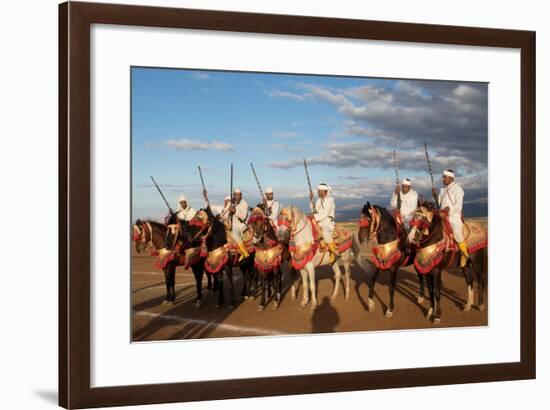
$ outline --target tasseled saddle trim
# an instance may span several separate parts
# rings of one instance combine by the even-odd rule
[[[204,268],[210,273],[214,274],[217,273],[224,267],[228,260],[228,253],[224,246],[221,247],[209,252],[204,264]]]
[[[424,274],[428,273],[442,262],[445,251],[445,243],[446,242],[442,241],[438,243],[423,249],[418,250],[414,262],[414,264],[419,273]]]
[[[377,247],[373,247],[373,254],[371,258],[372,262],[374,263],[376,267],[383,270],[387,270],[392,266],[399,261],[402,255],[400,250],[397,247],[392,251],[388,254],[382,256]]]
[[[313,260],[318,249],[318,243],[314,241],[311,245],[310,249],[306,251],[299,255],[297,255],[295,251],[292,251],[292,256],[291,261],[292,265],[296,270],[300,270],[304,268],[307,263]]]

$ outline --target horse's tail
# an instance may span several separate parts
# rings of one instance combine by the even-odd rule
[[[359,266],[364,272],[368,272],[368,268],[366,263],[365,261],[361,256],[361,248],[360,243],[358,237],[358,233],[353,233],[352,236],[352,252],[356,262]]]

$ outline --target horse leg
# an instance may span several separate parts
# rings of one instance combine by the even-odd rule
[[[471,263],[461,269],[466,282],[467,288],[467,299],[466,303],[463,307],[463,311],[467,312],[471,310],[471,305],[472,307],[474,297],[473,282],[473,276]]]
[[[304,266],[304,268],[300,270],[301,275],[302,279],[303,294],[302,298],[301,307],[304,308],[309,302],[309,291],[308,276],[308,272],[306,268]]]
[[[229,269],[227,271],[227,276],[229,283],[230,300],[229,305],[229,309],[233,309],[235,304],[234,289],[233,266],[229,265]]]
[[[162,303],[163,305],[169,302],[170,300],[170,277],[169,270],[168,268],[164,268],[163,271],[165,278],[166,294],[165,298]]]
[[[292,300],[296,300],[297,291],[299,286],[299,278],[296,269],[289,264],[289,271],[291,283],[291,298]]]
[[[222,307],[225,301],[224,297],[223,280],[223,272],[225,268],[222,268],[219,272],[215,274],[214,281],[215,279],[215,286],[217,290],[218,294],[218,302],[216,306],[216,310]]]
[[[192,269],[196,283],[196,287],[197,295],[194,305],[197,309],[201,306],[202,294],[202,280],[204,272],[202,268],[197,264],[197,265],[192,266]]]
[[[351,270],[350,265],[350,255],[351,255],[349,251],[346,251],[343,256],[343,260],[345,275],[345,299],[349,299],[350,293]]]
[[[212,291],[211,290],[215,291],[216,290],[211,288],[213,288],[212,279],[212,274],[210,272],[206,272],[207,280],[207,287],[208,291]]]
[[[309,285],[311,294],[311,298],[310,311],[312,314],[314,312],[317,306],[316,284],[315,279],[315,268],[311,262],[306,265],[306,269],[308,273],[309,281]]]
[[[266,303],[266,285],[267,279],[265,275],[266,274],[262,275],[261,276],[261,300],[260,304],[258,308],[258,311],[263,311],[265,307]]]
[[[375,284],[380,271],[377,267],[374,273],[370,279],[369,284],[368,305],[369,311],[374,311],[375,309],[375,303],[373,299],[374,289]]]
[[[434,299],[434,282],[433,271],[427,274],[426,279],[427,280],[430,299],[430,307],[426,315],[427,320],[428,318],[429,320],[434,312],[435,297]]]
[[[419,304],[423,304],[424,300],[425,290],[424,279],[424,275],[421,274],[417,272],[417,275],[419,283],[419,295],[417,299],[417,303]]]
[[[391,274],[390,281],[389,293],[390,299],[388,310],[386,312],[385,317],[389,318],[393,316],[394,306],[394,298],[396,283],[398,267],[398,263],[395,266],[391,268],[390,273]]]
[[[282,272],[280,267],[279,266],[275,272],[275,280],[276,296],[275,301],[273,307],[274,310],[278,308],[281,300],[282,288]]]
[[[338,261],[332,265],[332,269],[334,273],[334,289],[330,299],[330,303],[334,303],[336,299],[339,292],[341,277],[340,262]]]
[[[442,269],[436,266],[435,271],[436,275],[434,279],[434,297],[435,301],[434,318],[434,323],[438,325],[441,321],[441,300],[442,278]]]

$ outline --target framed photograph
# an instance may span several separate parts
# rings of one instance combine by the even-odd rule
[[[71,2],[59,5],[59,404],[66,408],[80,408],[526,379],[535,378],[535,32],[311,17]]]

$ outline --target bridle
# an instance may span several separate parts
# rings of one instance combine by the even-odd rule
[[[139,221],[141,222],[134,225],[137,229],[139,233],[137,239],[134,231],[134,240],[140,239],[144,247],[144,251],[148,249],[152,246],[153,242],[153,236],[152,229],[148,221]],[[149,240],[147,240],[147,236],[149,236]]]

